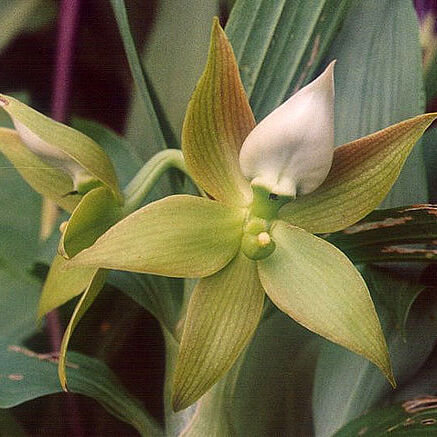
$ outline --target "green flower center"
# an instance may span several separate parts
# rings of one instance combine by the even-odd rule
[[[249,259],[258,260],[266,258],[274,252],[276,245],[271,236],[270,229],[273,222],[276,218],[279,210],[283,205],[291,200],[291,197],[285,196],[280,196],[275,193],[272,193],[262,187],[256,186],[252,186],[253,192],[253,202],[249,209],[248,218],[244,227],[242,242],[241,248],[243,252]]]

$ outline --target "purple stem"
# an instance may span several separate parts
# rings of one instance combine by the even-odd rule
[[[60,122],[66,123],[68,117],[70,96],[71,92],[72,72],[72,68],[76,38],[79,21],[79,13],[81,0],[61,0],[58,18],[57,41],[55,59],[55,66],[53,82],[51,113],[52,118]],[[54,310],[47,315],[47,327],[52,351],[59,352],[62,339],[62,327],[58,311]],[[85,434],[81,422],[80,413],[75,398],[69,395],[66,399],[68,412],[67,413],[71,419],[71,435],[74,437],[83,437]]]

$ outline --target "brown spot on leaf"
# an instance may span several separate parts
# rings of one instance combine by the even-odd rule
[[[382,254],[383,253],[408,254],[421,254],[425,256],[425,258],[433,259],[436,255],[437,257],[437,249],[431,249],[411,248],[399,246],[386,246],[381,249]]]
[[[409,208],[403,210],[400,212],[417,211],[425,211],[429,214],[437,216],[437,205],[433,204],[420,204],[418,205],[413,205]]]
[[[9,374],[8,377],[11,381],[20,381],[24,379],[24,375],[20,374]]]
[[[28,357],[46,361],[56,364],[59,362],[58,353],[50,353],[42,354],[36,353],[26,348],[20,346],[14,345],[9,345],[8,348],[9,351],[19,353],[24,355]],[[66,362],[66,367],[77,369],[80,368],[76,363]]]
[[[402,406],[407,413],[414,413],[430,409],[437,408],[437,397],[433,396],[425,396],[425,397],[413,399],[403,403]]]
[[[367,426],[365,427],[360,430],[359,429],[358,436],[362,436],[367,432],[368,428]]]
[[[413,218],[409,216],[398,218],[387,218],[381,221],[363,223],[352,226],[347,228],[343,230],[343,233],[348,234],[353,234],[361,232],[366,231],[377,229],[390,227],[398,225],[402,225],[408,221],[413,220]]]
[[[421,425],[427,426],[432,425],[434,425],[437,421],[436,419],[432,418],[429,418],[421,420]]]

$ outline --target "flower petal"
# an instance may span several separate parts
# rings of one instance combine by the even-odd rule
[[[332,168],[325,182],[316,190],[308,195],[290,202],[279,211],[279,218],[313,233],[335,232],[353,224],[373,210],[381,202],[396,180],[408,155],[417,141],[426,129],[437,117],[437,113],[431,113],[417,116],[342,146],[335,150]]]
[[[238,68],[231,46],[223,30],[215,18],[213,25],[209,53],[206,68],[197,85],[188,107],[183,127],[182,138],[182,148],[186,163],[191,175],[202,188],[215,198],[229,204],[246,204],[250,202],[251,191],[248,183],[240,171],[238,156],[243,141],[256,124],[252,113],[239,75]]]
[[[123,197],[119,189],[115,171],[106,153],[91,138],[72,128],[55,121],[13,98],[9,96],[0,95],[0,105],[10,116],[23,143],[44,162],[60,167],[72,176],[75,186],[81,183],[90,184],[97,180],[101,182],[110,188],[119,202],[123,203]]]
[[[46,314],[65,303],[74,297],[82,293],[91,281],[95,274],[97,269],[93,268],[89,268],[81,266],[74,269],[65,270],[65,266],[69,262],[59,255],[56,255],[50,268],[48,275],[44,284],[38,307],[38,319],[40,319]]]
[[[64,257],[68,258],[72,257],[84,249],[90,246],[109,228],[122,218],[122,214],[118,203],[109,189],[103,186],[92,190],[86,193],[68,221],[67,225],[62,235],[59,246],[59,251]]]
[[[66,362],[66,358],[69,342],[73,332],[80,320],[97,297],[104,285],[107,276],[107,272],[103,270],[97,270],[87,285],[87,287],[83,295],[77,304],[65,332],[63,337],[59,354],[58,370],[59,380],[64,391],[67,391],[67,381],[65,369]]]
[[[245,210],[232,210],[215,201],[187,195],[174,195],[152,203],[138,210],[113,226],[89,248],[84,250],[70,260],[71,267],[80,265],[177,277],[202,277],[211,275],[225,266],[234,256],[240,244]]]
[[[258,324],[262,311],[264,299],[264,291],[259,281],[255,262],[250,260],[240,252],[232,262],[227,265],[224,269],[212,276],[201,280],[196,287],[190,300],[185,323],[175,372],[173,390],[173,407],[175,411],[186,408],[193,403],[214,385],[232,366],[250,339]]]
[[[73,186],[71,178],[63,171],[50,166],[27,148],[22,142],[17,132],[13,130],[4,128],[0,128],[0,150],[15,167],[25,181],[37,192],[49,198],[62,208],[71,213],[82,197],[75,195],[65,195],[73,190]]]
[[[272,194],[294,197],[307,194],[315,190],[326,178],[331,167],[334,150],[334,77],[333,73],[335,61],[333,61],[319,77],[295,94],[266,117],[253,129],[244,142],[240,154],[240,163],[243,174],[250,180],[252,185],[262,187]]]
[[[260,280],[266,292],[277,307],[308,329],[365,357],[378,366],[393,385],[394,383],[386,342],[372,301],[366,285],[360,274],[342,252],[327,242],[285,222],[278,221],[273,224],[272,233],[277,248],[270,257],[258,262]]]

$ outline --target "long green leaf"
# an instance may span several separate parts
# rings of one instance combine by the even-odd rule
[[[124,0],[111,0],[111,4],[115,15],[123,42],[126,54],[132,75],[145,108],[148,120],[152,127],[153,142],[158,149],[165,149],[167,146],[166,140],[163,133],[162,126],[155,110],[149,90],[148,86],[146,82],[141,62],[136,49],[135,44],[130,31],[128,18]]]
[[[291,1],[281,0],[277,1],[265,0],[238,0],[233,8],[226,27],[226,31],[233,47],[240,67],[242,78],[257,120],[261,119],[270,112],[294,91],[311,80],[318,68],[349,7],[351,0],[301,0]]]
[[[401,405],[391,406],[374,410],[355,420],[336,433],[334,437],[348,437],[358,435],[380,436],[389,435],[395,437],[401,436],[406,437],[430,437],[437,434],[437,398],[432,396],[424,396],[420,398],[408,400]]]
[[[313,397],[313,413],[316,437],[331,437],[334,432],[393,392],[382,376],[369,362],[337,346],[326,343],[322,349],[318,359]],[[375,276],[371,270],[363,272],[378,310],[387,340],[395,376],[400,387],[421,368],[434,347],[437,330],[436,312],[437,301],[419,297],[412,309],[405,330],[405,336],[400,328],[402,321],[400,317],[396,315],[398,303],[396,297],[399,286],[399,278],[395,283],[390,283],[390,274]],[[382,299],[377,296],[382,294],[386,297]],[[391,303],[388,307],[387,302]]]
[[[336,144],[343,144],[423,112],[424,108],[424,98],[421,59],[417,18],[411,1],[397,2],[395,7],[391,0],[367,0],[355,2],[349,12],[340,32],[328,54],[329,59],[338,59],[336,67]],[[427,197],[426,177],[421,147],[419,146],[412,152],[397,183],[384,203],[384,207],[394,207],[400,205],[426,201]]]
[[[108,411],[120,419],[132,425],[144,437],[156,437],[164,435],[159,427],[145,411],[138,401],[129,394],[120,382],[105,364],[95,359],[71,352],[67,364],[67,371],[69,379],[69,387],[72,392],[81,394],[93,398],[103,405]],[[8,338],[0,336],[0,392],[0,408],[9,408],[40,397],[62,391],[57,376],[57,360],[50,354],[38,354],[25,348]]]

